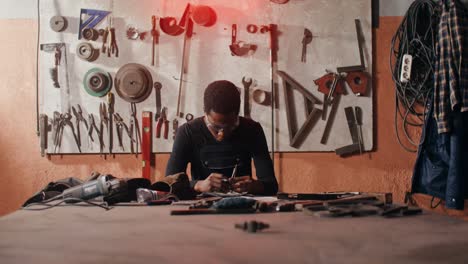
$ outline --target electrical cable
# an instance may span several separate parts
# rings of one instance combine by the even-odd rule
[[[38,29],[37,38],[37,42],[36,49],[37,47],[36,54],[36,135],[40,137],[39,122],[39,59],[40,39],[40,0],[37,0],[37,17],[38,15],[37,24]]]
[[[82,202],[108,210],[112,209],[114,207],[109,207],[106,202],[100,203],[91,202],[91,201],[78,198],[67,198],[63,199],[64,198],[60,195],[61,196],[56,196],[44,201],[33,203],[31,203],[23,207],[22,209],[25,210],[39,211],[49,209],[60,205],[64,203],[71,202],[71,203],[66,205],[82,206],[80,205],[75,203],[78,202]],[[49,203],[60,199],[62,199],[60,202],[52,204]],[[39,208],[29,208],[33,206],[43,206]]]
[[[411,5],[405,15],[391,42],[390,61],[390,67],[392,74],[392,78],[395,84],[395,105],[394,126],[398,142],[404,149],[410,152],[416,152],[416,150],[403,144],[398,127],[398,117],[402,119],[402,126],[406,139],[412,146],[417,147],[424,141],[422,136],[420,143],[416,143],[411,137],[408,132],[408,127],[423,127],[425,120],[427,102],[432,98],[434,86],[433,83],[436,38],[439,15],[436,2],[432,0],[415,0]],[[410,54],[413,58],[411,72],[411,79],[407,82],[401,82],[399,76],[401,71],[403,55]]]

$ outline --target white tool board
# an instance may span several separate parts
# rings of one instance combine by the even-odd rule
[[[257,89],[271,92],[270,37],[268,33],[249,33],[246,28],[251,23],[260,29],[263,25],[275,24],[278,28],[278,61],[275,69],[285,72],[316,97],[323,101],[323,95],[318,91],[314,81],[326,74],[326,70],[336,71],[336,67],[360,65],[360,57],[354,19],[359,19],[362,29],[364,59],[366,70],[371,76],[372,67],[371,0],[292,0],[285,4],[276,4],[267,0],[201,0],[197,1],[177,0],[170,1],[156,0],[40,0],[40,44],[64,43],[66,51],[66,67],[62,66],[65,60],[63,55],[57,76],[62,88],[54,88],[50,70],[54,64],[54,52],[39,51],[39,90],[40,114],[47,114],[51,119],[54,111],[63,112],[70,111],[71,106],[81,105],[85,119],[91,113],[99,124],[99,104],[106,101],[106,97],[95,97],[88,94],[83,87],[83,77],[91,68],[100,68],[114,77],[119,68],[128,63],[137,63],[145,66],[152,76],[153,80],[162,83],[161,95],[162,107],[168,107],[169,139],[154,137],[155,122],[153,118],[153,152],[170,152],[172,147],[172,120],[176,118],[176,109],[183,50],[184,34],[172,36],[160,31],[160,37],[155,49],[155,66],[151,66],[152,45],[151,28],[151,17],[174,17],[179,21],[188,3],[193,6],[208,5],[215,11],[217,19],[213,26],[205,27],[195,24],[192,37],[186,51],[188,61],[181,92],[180,108],[183,113],[190,113],[197,117],[203,115],[203,90],[213,80],[225,79],[237,84],[244,98],[242,80],[243,76],[253,79],[253,85],[250,89],[250,101],[251,117],[263,126],[270,150],[272,146],[272,127],[275,127],[274,150],[289,152],[330,151],[352,143],[343,107],[358,106],[363,110],[362,132],[365,150],[371,150],[373,146],[373,125],[372,82],[370,78],[367,94],[356,97],[346,84],[347,95],[341,96],[341,101],[326,144],[319,143],[327,121],[319,119],[299,147],[290,147],[282,78],[276,75],[274,79],[277,84],[277,107],[274,114],[275,124],[272,124],[271,107],[254,102],[252,92]],[[76,49],[79,43],[89,42],[98,50],[102,45],[102,36],[95,41],[78,40],[81,9],[111,11],[119,53],[118,57],[101,54],[93,63],[77,58]],[[53,147],[53,131],[49,132],[47,153],[79,153],[70,129],[65,127],[60,148]],[[244,56],[233,56],[230,49],[232,24],[237,24],[237,41],[257,45],[257,49]],[[115,94],[115,109],[128,125],[130,117],[130,104],[119,97],[112,86],[111,92]],[[98,141],[91,142],[84,127],[81,126],[82,153],[99,153]],[[153,90],[151,95],[137,106],[140,129],[142,111],[156,112],[156,97]],[[63,32],[54,32],[50,26],[50,18],[57,15],[64,16],[69,23]],[[301,62],[303,32],[306,27],[314,35],[311,43],[307,45],[306,62]],[[299,128],[305,119],[302,96],[298,93],[294,93]],[[116,127],[113,128],[113,153],[129,153],[129,140],[124,132],[123,143],[125,150],[121,150],[117,145]],[[126,30],[131,25],[147,33],[144,39],[132,40],[127,38]],[[107,25],[106,18],[94,28],[103,30]],[[105,131],[103,139],[107,150],[108,136]],[[185,122],[185,118],[177,118],[180,126]],[[243,114],[243,100],[240,114]],[[75,124],[74,115],[71,121]]]

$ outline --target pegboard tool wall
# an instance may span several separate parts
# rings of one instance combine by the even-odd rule
[[[244,93],[242,77],[252,78],[254,84],[250,87],[249,104],[252,118],[262,124],[271,150],[272,111],[270,106],[256,103],[252,95],[256,89],[271,94],[270,39],[268,33],[260,33],[261,26],[275,24],[278,28],[278,60],[274,68],[285,73],[322,101],[323,97],[314,81],[325,75],[327,70],[336,71],[337,67],[357,65],[361,62],[356,34],[355,19],[359,19],[362,30],[362,47],[366,72],[371,73],[372,65],[371,0],[339,1],[290,1],[286,4],[275,4],[266,0],[212,1],[102,0],[97,1],[81,0],[72,1],[56,0],[40,0],[40,44],[64,43],[64,49],[58,69],[58,81],[61,87],[55,89],[51,71],[54,67],[54,52],[39,51],[39,91],[40,113],[53,117],[55,110],[62,113],[71,112],[70,107],[80,105],[85,119],[91,113],[99,126],[99,105],[107,102],[106,97],[91,96],[84,88],[83,78],[90,69],[99,68],[114,79],[119,69],[129,63],[137,63],[144,66],[150,73],[154,82],[161,82],[161,106],[167,108],[167,117],[170,122],[168,139],[153,137],[153,152],[170,152],[172,147],[172,121],[176,118],[181,126],[186,118],[178,118],[176,112],[184,42],[184,34],[173,36],[160,31],[159,43],[155,47],[155,65],[151,66],[152,54],[151,17],[175,17],[179,22],[188,3],[193,6],[208,5],[216,12],[216,23],[208,28],[194,23],[193,35],[186,45],[186,67],[181,88],[180,111],[198,116],[203,114],[203,89],[213,80],[226,79],[235,83],[241,91],[241,115],[243,115]],[[319,151],[331,151],[352,143],[344,108],[358,105],[362,110],[362,132],[365,150],[372,150],[373,142],[372,136],[373,122],[372,89],[369,84],[366,94],[358,97],[345,84],[346,95],[342,96],[326,145],[320,142],[327,120],[318,119],[297,147],[291,147],[286,111],[283,78],[275,74],[278,107],[275,111],[275,151],[296,152]],[[120,56],[101,54],[92,63],[77,57],[77,46],[84,42],[89,43],[97,50],[102,47],[102,35],[95,41],[78,40],[81,9],[110,11]],[[48,133],[48,153],[79,153],[71,128],[65,127],[60,148],[54,146],[54,129]],[[256,50],[242,56],[232,56],[230,48],[233,24],[237,24],[237,41],[256,45]],[[111,90],[115,96],[115,110],[129,126],[131,116],[130,103],[119,97],[114,84]],[[84,126],[81,124],[81,153],[100,153],[99,140],[91,141]],[[156,112],[156,96],[153,88],[149,97],[136,105],[140,127],[142,111]],[[298,127],[306,120],[303,104],[303,95],[294,90],[292,94]],[[52,31],[49,20],[56,15],[65,17],[69,25],[61,32]],[[131,140],[123,133],[123,150],[118,146],[115,126],[113,153],[129,153]],[[312,41],[307,45],[306,60],[301,62],[303,33],[306,28],[313,34]],[[126,32],[130,25],[145,33],[145,39],[127,39]],[[103,30],[109,25],[106,18],[94,27]],[[257,33],[249,33],[246,28],[250,24],[258,26]],[[107,131],[104,126],[103,141],[107,148]],[[315,104],[315,108],[322,109],[322,105]],[[75,126],[75,116],[71,120]]]

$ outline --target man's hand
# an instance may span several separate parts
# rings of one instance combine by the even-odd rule
[[[240,193],[245,192],[250,192],[251,190],[251,186],[253,183],[254,182],[250,176],[242,176],[240,177],[234,177],[231,183],[232,189],[235,191]]]
[[[205,180],[199,181],[195,184],[194,189],[195,191],[200,192],[205,192],[216,191],[221,189],[222,183],[223,175],[218,173],[211,173]]]
[[[245,192],[247,192],[251,194],[260,194],[264,192],[264,187],[262,182],[257,180],[253,180],[250,176],[243,176],[239,177],[236,177],[232,179],[231,185],[233,190],[240,193]]]

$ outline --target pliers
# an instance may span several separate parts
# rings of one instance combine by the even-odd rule
[[[123,144],[122,140],[123,132],[124,128],[126,132],[131,141],[131,145],[133,146],[133,142],[135,142],[136,141],[132,138],[130,129],[129,128],[125,123],[123,120],[123,119],[118,113],[114,113],[114,120],[116,125],[117,131],[118,140],[119,146],[122,150],[123,151],[125,150]]]
[[[160,138],[161,134],[161,129],[164,124],[164,138],[167,139],[168,139],[168,132],[169,122],[167,119],[167,108],[165,107],[163,107],[161,114],[157,121],[155,135],[156,133],[156,138]]]
[[[91,114],[88,115],[89,126],[88,135],[93,143],[94,141],[94,140],[92,136],[93,130],[93,129],[96,130],[96,134],[97,133],[100,146],[100,151],[102,154],[104,147],[104,146],[102,134],[102,122],[101,125],[101,131],[97,126],[94,118],[95,117]]]
[[[130,109],[131,113],[131,119],[130,123],[132,128],[131,127],[132,137],[133,139],[133,131],[135,131],[136,139],[136,153],[138,156],[138,147],[140,143],[141,145],[141,136],[139,128],[139,122],[138,124],[137,114],[136,103],[131,103]]]
[[[86,120],[83,116],[83,113],[80,105],[78,103],[77,108],[78,109],[77,111],[73,105],[72,107],[72,111],[75,117],[76,122],[77,134],[78,141],[80,148],[81,146],[81,139],[80,126],[80,122],[83,122],[85,126],[87,131],[89,130],[88,124]]]

